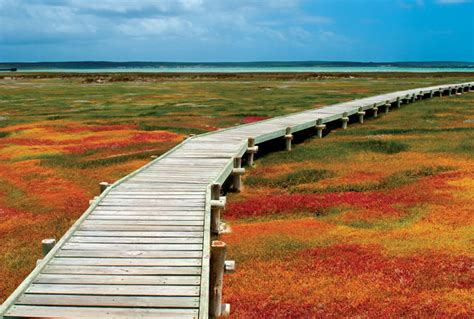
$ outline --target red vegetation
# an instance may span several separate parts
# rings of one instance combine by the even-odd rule
[[[296,212],[318,212],[325,208],[343,206],[374,211],[383,212],[383,216],[390,216],[399,217],[402,213],[399,206],[406,206],[411,207],[421,202],[440,202],[447,199],[446,196],[433,196],[434,190],[444,187],[448,187],[446,181],[454,177],[454,173],[445,173],[435,176],[423,178],[421,182],[414,185],[409,185],[392,190],[388,192],[382,191],[354,192],[340,192],[308,194],[285,194],[261,196],[262,195],[249,195],[242,201],[229,203],[226,213],[226,218],[232,219],[254,217],[277,214],[290,214]]]
[[[269,118],[265,116],[247,116],[243,118],[242,122],[246,124],[249,123],[251,123],[263,120]]]
[[[273,260],[265,263],[253,262],[246,263],[240,272],[226,278],[241,289],[237,289],[230,285],[226,285],[226,302],[235,302],[239,305],[233,314],[238,318],[305,318],[322,317],[326,318],[357,317],[380,318],[398,318],[407,316],[444,318],[449,317],[468,318],[474,315],[474,308],[464,299],[457,298],[474,290],[474,257],[427,253],[414,256],[391,256],[383,255],[377,246],[367,246],[339,244],[305,250],[291,254],[283,260]],[[253,277],[260,271],[263,272],[257,278]]]

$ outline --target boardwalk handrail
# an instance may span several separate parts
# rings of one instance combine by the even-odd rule
[[[377,112],[379,107],[383,107],[386,114],[393,107],[411,103],[426,96],[432,98],[437,94],[441,97],[446,91],[448,95],[474,90],[474,81],[460,84],[441,85],[394,92],[332,105],[325,107],[280,116],[262,121],[223,129],[191,137],[144,166],[107,187],[72,226],[0,308],[0,318],[20,316],[36,309],[34,307],[26,309],[23,303],[17,304],[18,299],[25,294],[36,278],[45,269],[80,228],[104,201],[125,191],[135,183],[143,183],[142,179],[150,175],[166,180],[162,182],[171,183],[165,179],[175,177],[184,180],[193,175],[182,170],[166,171],[166,165],[175,166],[185,162],[189,167],[196,166],[195,170],[205,175],[195,177],[195,182],[190,183],[197,189],[203,184],[204,192],[202,246],[200,261],[199,304],[197,311],[199,318],[216,317],[222,309],[216,306],[216,302],[220,302],[221,290],[214,294],[219,296],[219,300],[211,300],[209,275],[216,274],[220,278],[224,269],[215,269],[211,268],[211,242],[218,235],[212,233],[213,205],[223,206],[224,202],[219,203],[221,195],[217,194],[217,203],[213,193],[212,185],[222,186],[232,175],[244,173],[240,166],[242,156],[247,153],[249,157],[248,164],[252,165],[254,153],[258,150],[258,144],[271,140],[284,138],[287,150],[291,149],[293,134],[313,127],[318,137],[322,137],[322,132],[326,127],[326,123],[341,121],[343,129],[347,126],[350,116],[358,116],[361,124],[367,111]],[[53,318],[55,313],[64,313],[64,309],[59,309],[40,308]],[[225,253],[219,255],[220,260],[215,264],[222,268]],[[233,180],[236,184],[235,189],[240,189],[240,177]],[[183,310],[182,316],[191,316],[194,312]],[[135,186],[135,192],[142,190],[146,186]],[[160,190],[153,190],[146,194],[156,194]],[[221,289],[223,283],[219,282],[216,289]],[[154,189],[153,183],[148,183],[150,189]],[[141,199],[132,197],[134,203]],[[150,201],[154,197],[145,197]],[[214,306],[210,309],[209,304]]]

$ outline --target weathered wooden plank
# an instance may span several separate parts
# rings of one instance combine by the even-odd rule
[[[87,220],[126,220],[141,221],[141,220],[154,221],[201,221],[205,218],[201,215],[176,215],[172,216],[168,215],[135,215],[125,214],[121,215],[114,213],[109,214],[99,213],[92,213]]]
[[[160,296],[156,297],[142,296],[138,297],[134,296],[108,296],[86,295],[69,295],[47,294],[25,294],[18,299],[17,304],[22,305],[56,306],[88,306],[111,307],[123,307],[146,308],[197,308],[199,305],[199,297],[170,297]]]
[[[162,209],[174,207],[178,209],[187,210],[185,209],[195,207],[199,208],[204,206],[204,202],[179,201],[164,201],[158,200],[154,201],[150,200],[146,202],[142,200],[138,201],[139,200],[135,200],[126,201],[128,200],[114,201],[107,200],[99,202],[100,207],[107,206],[138,207],[154,205],[159,205]]]
[[[109,225],[88,224],[84,225],[81,225],[80,230],[91,230],[104,231],[108,230],[115,231],[179,231],[202,231],[204,227],[198,226],[160,226],[138,225]]]
[[[59,266],[47,265],[43,270],[43,274],[86,274],[109,275],[200,275],[201,267],[174,267],[170,266],[150,267],[141,267],[133,266],[135,267],[99,266]]]
[[[188,238],[195,237],[199,237],[199,238],[203,237],[203,233],[199,231],[191,231],[187,232],[183,231],[169,232],[163,231],[159,232],[153,231],[85,231],[79,230],[75,232],[75,236],[89,236],[112,237],[144,237],[148,238],[169,237],[184,237]]]
[[[203,220],[143,220],[137,220],[139,219],[133,221],[134,226],[140,226],[138,225],[149,226],[162,226],[160,225],[167,226],[203,226]],[[112,219],[102,220],[97,218],[95,219],[90,219],[86,220],[83,224],[84,226],[93,225],[126,225],[130,224],[130,220],[116,219]]]
[[[125,206],[138,206],[159,205],[162,207],[189,207],[187,206],[196,207],[194,206],[203,207],[204,205],[204,200],[200,199],[149,199],[137,198],[139,199],[131,198],[125,198],[121,199],[117,198],[112,198],[108,199],[105,199],[100,202],[100,206],[120,205]]]
[[[157,218],[161,218],[178,219],[183,218],[183,220],[199,220],[203,218],[203,212],[199,211],[183,212],[178,210],[176,211],[160,212],[144,211],[146,212],[133,210],[131,211],[122,211],[104,210],[94,212],[89,216],[88,220],[93,219],[92,217],[104,217],[108,216],[112,218],[115,217],[119,218],[127,219],[127,217],[132,218],[136,217],[146,219],[147,216],[152,219]]]
[[[100,258],[78,257],[68,258],[70,257],[55,257],[50,261],[49,265],[72,265],[95,266],[201,266],[201,260],[194,258],[173,258],[169,259],[161,258]]]
[[[132,258],[132,257],[137,259],[142,258],[198,258],[202,256],[202,251],[182,251],[184,250],[176,251],[163,250],[159,251],[145,250],[137,250],[127,250],[123,251],[117,250],[60,250],[55,256],[62,257],[85,257],[108,258]],[[127,242],[126,240],[122,241],[116,239],[116,243],[134,243],[134,241]],[[197,239],[201,241],[203,240],[200,238],[191,238],[193,239]],[[146,240],[142,243],[148,243]],[[107,241],[103,241],[103,242],[111,243]],[[89,243],[95,243],[94,241]],[[126,239],[128,237],[123,237]]]
[[[168,238],[170,237],[154,237],[150,238],[146,237],[104,237],[92,236],[88,237],[80,236],[72,236],[69,242],[72,243],[120,243],[143,244],[159,244],[163,243],[170,244],[181,244],[202,243],[202,238],[188,237]]]
[[[147,318],[153,319],[160,318],[183,318],[195,319],[198,315],[198,310],[194,309],[158,309],[136,308],[118,308],[96,307],[62,307],[40,306],[36,306],[14,305],[6,312],[6,316],[17,317],[42,318],[60,317],[62,318],[77,319],[105,318],[109,319],[140,318],[144,319]]]
[[[190,250],[202,250],[202,245],[198,244],[109,244],[75,243],[67,243],[61,248],[64,250]]]
[[[90,285],[68,284],[32,284],[26,291],[26,293],[59,294],[79,294],[102,295],[117,295],[140,296],[199,296],[199,286],[167,285]]]
[[[135,206],[129,207],[117,205],[113,205],[101,206],[100,205],[95,208],[93,212],[110,211],[121,211],[132,212],[136,211],[141,212],[153,212],[162,213],[178,211],[182,212],[183,214],[189,212],[194,212],[198,211],[203,214],[201,207],[197,206],[191,207],[173,207],[147,206]]]
[[[191,275],[189,276],[136,276],[130,275],[126,276],[122,275],[89,275],[67,274],[41,274],[35,279],[34,283],[51,284],[106,284],[110,285],[117,284],[126,285],[130,284],[135,285],[199,285],[200,281],[200,276]]]

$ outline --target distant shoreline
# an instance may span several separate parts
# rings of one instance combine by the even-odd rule
[[[474,62],[435,61],[425,62],[364,62],[330,61],[270,61],[248,62],[149,62],[143,61],[121,62],[97,61],[72,61],[68,62],[18,62],[0,63],[0,69],[15,69],[19,72],[74,73],[92,73],[96,74],[107,73],[191,73],[202,74],[215,73],[219,74],[226,73],[352,73],[371,73],[394,72],[406,73],[463,72],[474,72]]]
[[[455,77],[463,78],[470,77],[474,78],[474,72],[246,72],[238,73],[216,72],[197,72],[193,73],[167,72],[156,73],[148,72],[145,73],[139,72],[122,73],[118,72],[96,73],[62,72],[0,72],[0,79],[46,79],[50,78],[77,79],[87,82],[111,82],[144,81],[179,80],[313,80],[333,78],[410,78],[421,77],[432,78]]]

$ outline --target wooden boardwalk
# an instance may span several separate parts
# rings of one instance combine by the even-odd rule
[[[304,130],[312,130],[320,136],[328,123],[346,126],[347,122],[362,121],[367,113],[386,111],[422,99],[474,90],[474,82],[460,84],[444,85],[395,92],[301,112],[192,137],[137,171],[107,187],[82,216],[46,255],[34,270],[0,308],[0,317],[121,318],[206,318],[221,311],[220,299],[223,265],[221,258],[211,257],[211,242],[223,228],[218,216],[226,203],[219,191],[220,185],[230,180],[234,188],[240,188],[241,158],[246,155],[248,164],[252,164],[257,144],[279,138],[291,150],[292,135]],[[216,256],[222,246],[222,242],[215,242]],[[232,268],[230,263],[225,267]]]

